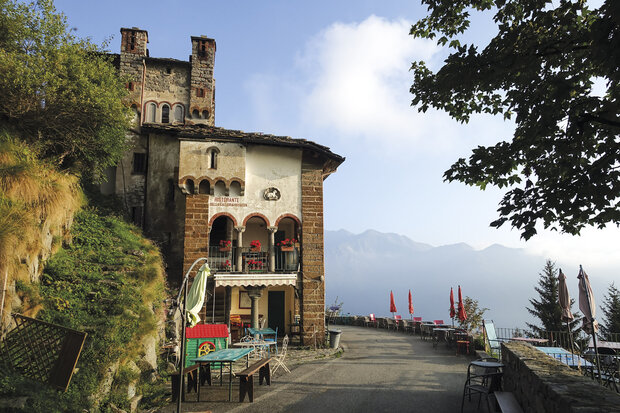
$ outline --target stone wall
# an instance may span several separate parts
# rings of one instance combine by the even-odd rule
[[[620,412],[620,395],[614,391],[602,387],[590,378],[584,376],[579,372],[537,350],[529,344],[512,342],[502,344],[502,361],[505,365],[503,380],[504,390],[512,392],[525,412],[538,413],[569,413]]]
[[[301,183],[302,197],[302,256],[301,260],[302,282],[301,312],[302,332],[302,342],[307,345],[312,344],[312,335],[316,332],[317,343],[324,342],[325,300],[324,258],[323,205],[323,191],[322,162],[305,152],[302,159]]]

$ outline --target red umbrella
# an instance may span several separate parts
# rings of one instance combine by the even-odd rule
[[[395,313],[397,311],[394,300],[393,293],[394,292],[390,291],[390,312]]]
[[[461,288],[459,284],[458,291],[458,297],[459,301],[458,306],[458,317],[461,322],[464,322],[467,318],[462,298]]]
[[[412,302],[412,297],[410,289],[409,291],[408,300],[409,310],[409,314],[413,315],[414,313],[414,308]]]
[[[450,318],[453,320],[456,314],[454,303],[454,299],[453,290],[451,287],[450,296]]]

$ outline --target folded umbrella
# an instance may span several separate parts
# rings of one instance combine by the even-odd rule
[[[187,295],[187,302],[186,306],[187,310],[187,321],[190,327],[194,327],[200,320],[199,313],[204,303],[206,289],[208,276],[210,275],[210,267],[205,263],[200,267]]]
[[[458,306],[458,317],[461,322],[464,322],[467,318],[462,297],[461,288],[459,284],[458,291],[458,297],[459,301]]]

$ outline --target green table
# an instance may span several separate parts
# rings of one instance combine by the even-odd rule
[[[229,401],[232,401],[232,366],[234,362],[239,360],[246,355],[246,357],[254,350],[250,348],[232,348],[230,349],[224,349],[212,352],[206,355],[196,358],[191,359],[191,361],[198,364],[198,381],[199,379],[198,388],[197,400],[200,401],[200,371],[203,364],[208,365],[208,370],[209,384],[210,382],[210,368],[212,363],[220,362],[220,385],[223,385],[223,364],[228,363],[230,371],[229,378]],[[246,358],[246,366],[249,366],[249,358]]]

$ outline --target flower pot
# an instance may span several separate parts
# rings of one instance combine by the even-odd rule
[[[261,252],[261,247],[250,247],[250,251],[253,252]]]
[[[280,247],[281,251],[289,252],[294,250],[294,247],[292,246],[282,246]]]
[[[220,247],[219,250],[221,252],[230,252],[231,248],[230,246],[226,247]]]

